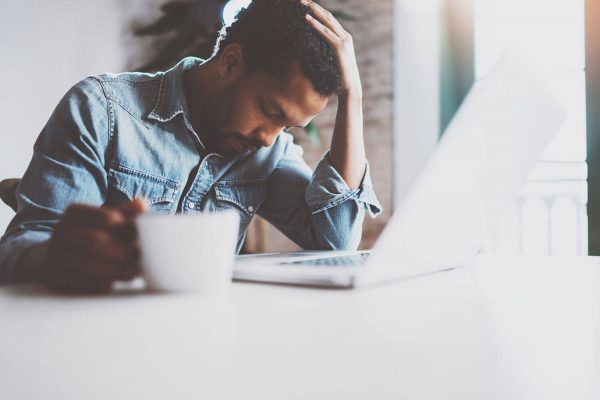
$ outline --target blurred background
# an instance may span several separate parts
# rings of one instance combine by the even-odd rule
[[[543,66],[543,73],[560,87],[561,97],[569,106],[569,117],[508,210],[485,249],[489,252],[528,254],[600,254],[600,147],[597,132],[600,122],[592,111],[600,97],[599,35],[594,35],[592,27],[600,24],[600,10],[593,0],[565,0],[324,0],[320,3],[334,12],[353,35],[364,88],[365,138],[375,188],[386,212],[374,221],[366,217],[362,249],[371,247],[432,150],[473,83],[486,75],[508,46],[518,44]],[[72,85],[86,76],[107,72],[165,69],[186,55],[209,56],[222,19],[229,20],[248,0],[197,0],[177,1],[151,0],[42,1],[28,0],[0,0],[0,110],[0,179],[21,176],[29,163],[34,141],[60,98]],[[295,141],[304,147],[306,161],[313,167],[329,146],[337,104],[331,103],[309,131],[294,131]],[[293,250],[297,247],[264,221],[252,221],[245,249],[250,252]],[[2,204],[0,208],[0,228],[3,232],[13,212]]]

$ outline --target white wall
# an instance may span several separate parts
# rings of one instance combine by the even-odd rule
[[[401,202],[419,172],[437,144],[439,138],[440,114],[440,26],[441,2],[436,0],[395,0],[394,23],[394,177],[394,202],[396,206]]]
[[[128,15],[123,10],[135,3],[131,1],[107,0],[82,1],[70,0],[37,1],[32,0],[0,0],[0,109],[2,113],[0,120],[0,178],[21,177],[31,158],[33,143],[60,98],[73,84],[87,76],[108,71],[121,71],[124,67],[126,41],[128,36],[126,30]],[[13,214],[9,208],[0,203],[0,233],[4,231]]]

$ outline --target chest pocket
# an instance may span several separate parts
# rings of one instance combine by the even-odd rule
[[[172,210],[175,211],[174,205],[176,201],[179,190],[179,184],[169,179],[155,176],[144,172],[131,169],[123,166],[120,166],[114,169],[110,168],[108,176],[109,186],[109,192],[107,202],[109,206],[117,206],[124,202],[129,201],[135,198],[144,198],[149,205],[151,210],[156,212],[167,213]]]
[[[259,179],[255,180],[223,181],[216,182],[214,186],[215,192],[217,209],[227,209],[232,208],[241,211],[248,216],[254,215],[264,200],[266,193],[266,180]]]
[[[258,179],[256,180],[220,181],[214,184],[216,203],[216,210],[232,209],[236,211],[240,214],[240,240],[244,237],[245,231],[250,221],[264,200],[267,188],[266,180]]]

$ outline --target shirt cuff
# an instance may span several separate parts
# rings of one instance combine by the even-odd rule
[[[24,256],[27,255],[27,262],[39,267],[45,258],[45,246],[33,246],[50,240],[51,235],[49,232],[29,231],[16,236],[8,238],[0,244],[0,283],[14,283],[16,280],[16,274],[17,268],[19,268]]]
[[[366,162],[365,173],[360,186],[356,189],[351,189],[332,164],[329,159],[329,150],[319,162],[312,176],[311,182],[308,186],[305,194],[305,198],[310,210],[314,214],[323,211],[338,205],[350,199],[356,200],[364,205],[366,211],[370,217],[374,218],[382,212],[382,207],[374,192],[370,174],[370,169],[368,161]]]

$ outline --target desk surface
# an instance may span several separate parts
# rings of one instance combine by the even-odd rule
[[[595,259],[573,258],[530,258],[496,259],[480,259],[476,266],[359,290],[332,290],[243,283],[233,284],[229,295],[219,299],[190,295],[118,294],[108,297],[60,297],[25,288],[7,287],[0,289],[0,397],[8,399],[210,399],[239,398],[276,399],[599,399],[600,395],[600,265]]]

